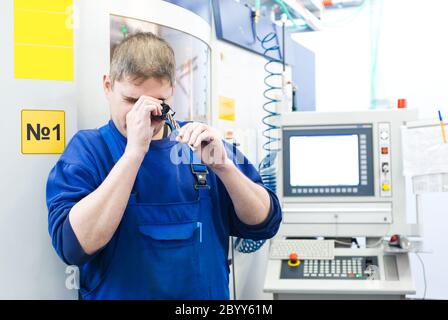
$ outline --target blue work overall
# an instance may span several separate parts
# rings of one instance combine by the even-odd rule
[[[191,170],[197,184],[190,187],[196,189],[197,200],[189,202],[169,203],[157,203],[157,198],[151,203],[138,203],[138,190],[133,190],[120,224],[108,245],[90,262],[88,267],[81,270],[81,279],[85,286],[81,285],[80,295],[84,299],[229,299],[227,254],[218,241],[214,224],[211,218],[213,214],[212,203],[206,177],[206,167],[198,162],[196,157]],[[124,153],[124,146],[105,125],[99,130],[109,149],[115,164]]]

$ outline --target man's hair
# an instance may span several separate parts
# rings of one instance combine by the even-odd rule
[[[173,87],[175,79],[175,57],[173,49],[166,41],[150,32],[140,32],[127,37],[114,48],[111,60],[110,76],[112,87],[116,81],[121,81],[126,78],[136,82],[143,82],[149,78],[164,79],[169,80]]]

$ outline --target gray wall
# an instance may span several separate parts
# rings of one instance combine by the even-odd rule
[[[2,116],[0,118],[1,151],[0,184],[0,299],[68,299],[76,297],[77,292],[67,290],[65,286],[65,265],[60,261],[52,247],[47,228],[47,213],[45,201],[45,187],[48,174],[51,168],[58,159],[59,155],[21,155],[21,109],[53,109],[66,111],[66,140],[68,141],[76,130],[75,82],[44,81],[36,80],[14,80],[14,67],[13,0],[5,0],[0,2],[0,83]]]

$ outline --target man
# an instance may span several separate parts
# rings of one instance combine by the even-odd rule
[[[264,187],[256,170],[235,148],[222,142],[213,128],[201,123],[183,123],[175,139],[176,129],[170,133],[162,114],[162,103],[170,104],[174,89],[175,63],[173,50],[165,41],[150,33],[139,33],[128,37],[117,46],[112,57],[110,75],[103,78],[104,90],[110,105],[111,121],[98,130],[84,130],[76,134],[49,175],[47,186],[47,203],[49,211],[49,232],[56,251],[65,263],[80,266],[80,296],[84,299],[228,299],[228,237],[235,236],[257,240],[273,237],[278,230],[281,220],[281,209],[276,195]],[[178,160],[177,155],[191,148],[195,150],[192,163]]]

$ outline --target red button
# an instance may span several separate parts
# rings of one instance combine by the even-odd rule
[[[399,99],[398,102],[398,107],[399,109],[406,108],[407,108],[407,100],[405,99]]]
[[[381,152],[384,156],[385,155],[389,153],[388,147],[383,147],[381,148]]]
[[[292,253],[289,255],[289,259],[293,262],[296,262],[298,260],[298,256],[297,253]]]

